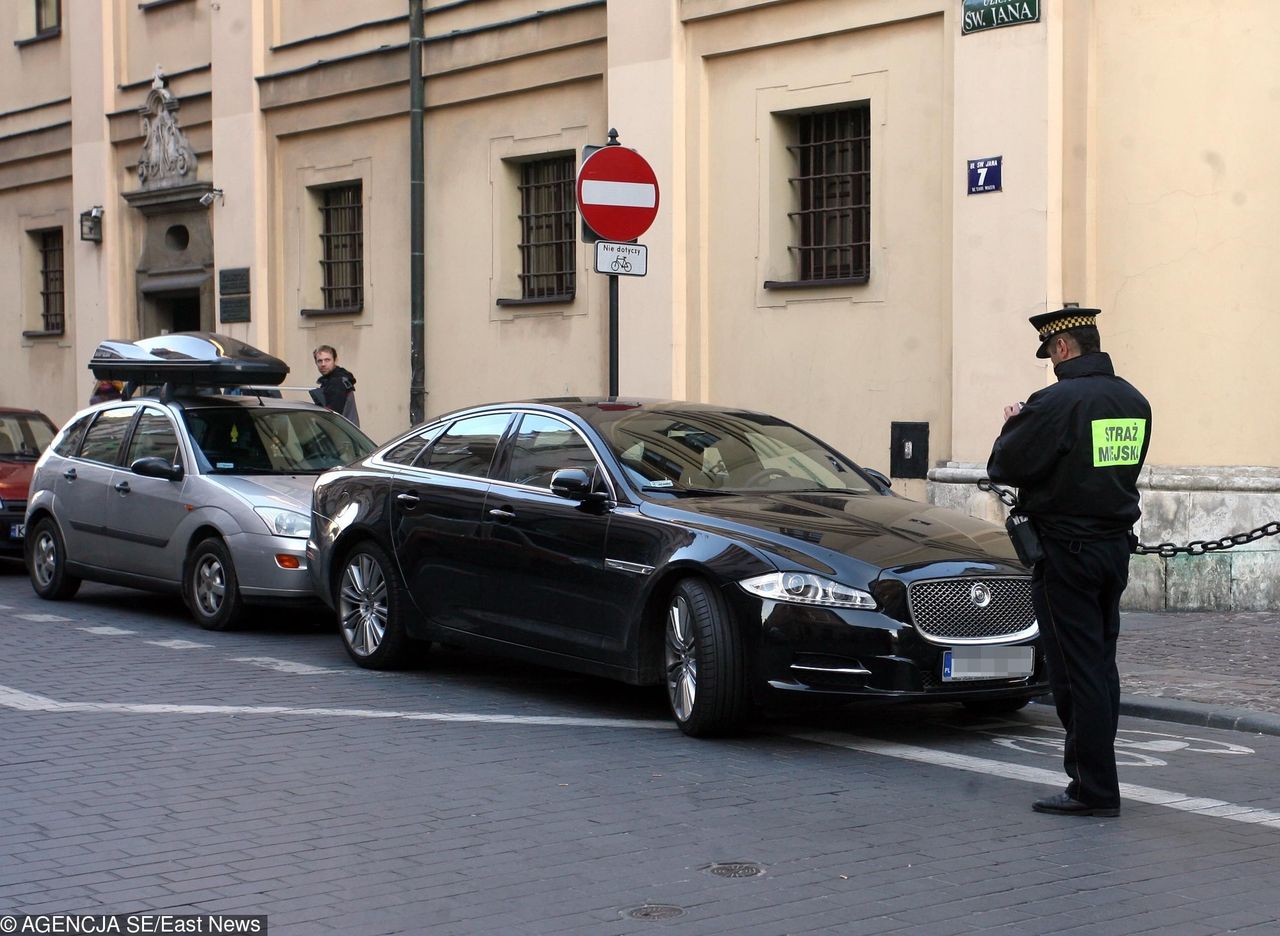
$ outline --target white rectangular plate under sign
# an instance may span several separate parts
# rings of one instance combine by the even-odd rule
[[[963,647],[944,651],[942,677],[944,681],[1024,678],[1032,675],[1034,668],[1034,648],[1030,645],[1009,647]]]
[[[596,241],[595,271],[599,273],[636,276],[645,276],[647,271],[647,246],[639,244]]]

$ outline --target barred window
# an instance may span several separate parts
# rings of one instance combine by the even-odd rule
[[[36,33],[39,35],[60,29],[61,23],[61,0],[35,0],[36,20]]]
[[[354,182],[326,188],[321,191],[322,239],[322,282],[323,306],[325,310],[361,310],[363,303],[363,241],[362,218],[362,182]]]
[[[789,248],[796,260],[797,279],[802,282],[845,281],[866,282],[869,276],[870,240],[870,107],[868,101],[856,106],[800,115],[796,120],[796,143],[787,147],[795,158],[796,174],[789,178],[796,210],[787,213],[792,223],[792,241]]]
[[[64,252],[62,227],[36,233],[40,243],[41,267],[42,330],[49,333],[64,333]]]
[[[523,163],[521,167],[520,251],[521,255],[521,294],[523,299],[571,299],[575,293],[576,231],[574,158],[572,154]]]

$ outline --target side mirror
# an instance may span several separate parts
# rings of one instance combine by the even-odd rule
[[[875,469],[863,467],[863,471],[886,489],[891,489],[891,480],[883,473]]]
[[[182,465],[174,464],[161,457],[153,456],[138,459],[131,463],[130,469],[133,473],[147,477],[160,478],[171,481],[179,481],[184,477]]]
[[[557,469],[552,476],[550,486],[552,493],[567,499],[599,504],[609,499],[606,493],[593,490],[592,476],[583,469],[575,468]]]

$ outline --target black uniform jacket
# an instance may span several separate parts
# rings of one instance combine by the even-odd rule
[[[1109,355],[1097,351],[1065,361],[1054,367],[1058,382],[1031,395],[1020,413],[1008,419],[991,452],[986,472],[993,481],[1017,486],[1019,507],[1033,519],[1041,536],[1062,540],[1095,540],[1127,533],[1141,516],[1136,481],[1148,450],[1151,434],[1151,410],[1148,401],[1130,383],[1115,375]]]

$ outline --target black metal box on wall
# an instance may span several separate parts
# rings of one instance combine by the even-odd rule
[[[890,476],[894,478],[926,478],[929,464],[928,452],[929,426],[928,422],[891,422],[891,435]]]

